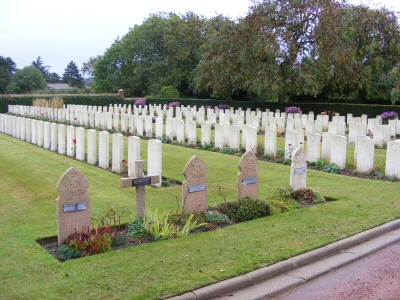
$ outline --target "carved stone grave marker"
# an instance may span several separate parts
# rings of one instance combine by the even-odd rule
[[[241,200],[246,197],[250,197],[258,200],[258,184],[259,180],[258,167],[258,160],[256,156],[253,151],[247,151],[240,160],[238,165],[239,169],[237,185],[238,185],[238,200]]]
[[[306,154],[303,148],[304,147],[299,147],[293,152],[291,168],[290,183],[291,186],[293,191],[296,191],[302,189],[306,189],[306,175],[307,171]]]
[[[208,203],[208,181],[206,177],[207,168],[203,160],[199,156],[194,155],[188,162],[185,167],[183,172],[185,179],[182,184],[182,194],[183,208],[184,212],[193,213],[204,213],[207,211]]]
[[[89,183],[85,176],[78,170],[71,167],[61,177],[57,185],[57,189],[59,193],[59,196],[56,201],[58,224],[58,245],[61,246],[66,239],[77,230],[80,231],[82,227],[89,227],[91,224],[91,214],[90,197],[88,193]]]
[[[146,208],[146,194],[145,185],[154,185],[159,183],[160,179],[160,175],[150,176],[145,177],[143,172],[144,170],[145,160],[139,160],[135,162],[136,177],[126,178],[121,178],[120,182],[121,188],[125,188],[134,187],[136,188],[136,217],[144,217],[145,212]]]

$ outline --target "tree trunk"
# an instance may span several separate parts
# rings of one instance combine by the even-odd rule
[[[287,98],[285,93],[280,93],[278,96],[278,102],[280,103],[284,103],[286,102],[286,98]]]

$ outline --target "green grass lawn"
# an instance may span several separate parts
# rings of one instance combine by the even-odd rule
[[[124,208],[135,210],[135,189],[120,189],[119,176],[110,172],[43,149],[0,133],[0,218],[2,222],[0,248],[1,264],[0,279],[1,283],[0,294],[1,299],[63,299],[67,298],[86,299],[156,299],[180,293],[248,272],[253,270],[322,246],[400,217],[399,182],[392,182],[368,180],[324,173],[310,170],[307,174],[307,188],[340,200],[235,225],[214,231],[192,235],[178,239],[161,241],[60,263],[37,243],[36,239],[57,235],[56,202],[58,195],[56,185],[62,174],[70,167],[78,168],[89,180],[93,220],[99,218],[107,208],[106,204],[112,202],[118,211]],[[183,180],[183,167],[194,154],[201,156],[208,168],[209,192],[209,206],[223,201],[215,184],[220,184],[228,199],[235,200],[239,157],[163,144],[163,176]],[[266,162],[259,162],[259,199],[265,199],[274,188],[289,186],[290,167]],[[147,187],[147,206],[163,212],[176,211],[181,200],[181,186],[165,189]],[[142,140],[142,158],[147,159],[147,142]]]

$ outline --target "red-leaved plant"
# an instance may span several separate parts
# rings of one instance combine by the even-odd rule
[[[114,237],[117,233],[116,228],[113,229],[110,225],[103,223],[103,227],[99,226],[96,229],[91,226],[87,227],[83,226],[79,233],[75,228],[75,232],[68,237],[65,243],[70,247],[74,249],[78,250],[82,252],[82,256],[92,255],[109,251],[112,247],[112,242]]]

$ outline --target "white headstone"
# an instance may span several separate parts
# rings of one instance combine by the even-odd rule
[[[104,169],[108,169],[110,164],[110,157],[109,150],[110,140],[109,133],[105,131],[101,131],[100,133],[99,131],[99,167]]]
[[[87,163],[93,165],[95,165],[97,161],[97,131],[93,129],[89,129],[88,131],[87,148]]]
[[[387,144],[386,168],[386,176],[395,176],[400,179],[400,141],[389,141]]]
[[[264,151],[264,155],[268,154],[269,153],[274,159],[276,156],[276,145],[277,137],[276,129],[274,128],[266,128],[265,131],[265,138]]]
[[[316,133],[310,133],[307,138],[307,150],[306,155],[308,163],[309,162],[317,162],[321,155],[320,156],[321,148],[321,135]]]
[[[115,133],[114,135],[113,133],[112,152],[112,171],[116,173],[121,174],[123,170],[123,166],[122,162],[124,158],[124,136],[121,134]]]
[[[162,142],[158,140],[154,139],[148,141],[148,175],[151,176],[159,176],[159,180],[156,186],[161,186],[162,166]]]
[[[335,135],[332,136],[331,151],[331,158],[330,162],[336,164],[340,169],[344,169],[346,166],[347,143],[347,138],[343,136]]]
[[[294,150],[292,157],[291,171],[290,180],[290,184],[292,188],[293,192],[301,189],[306,189],[307,166],[306,159],[306,154],[303,148],[304,147],[299,147]]]

